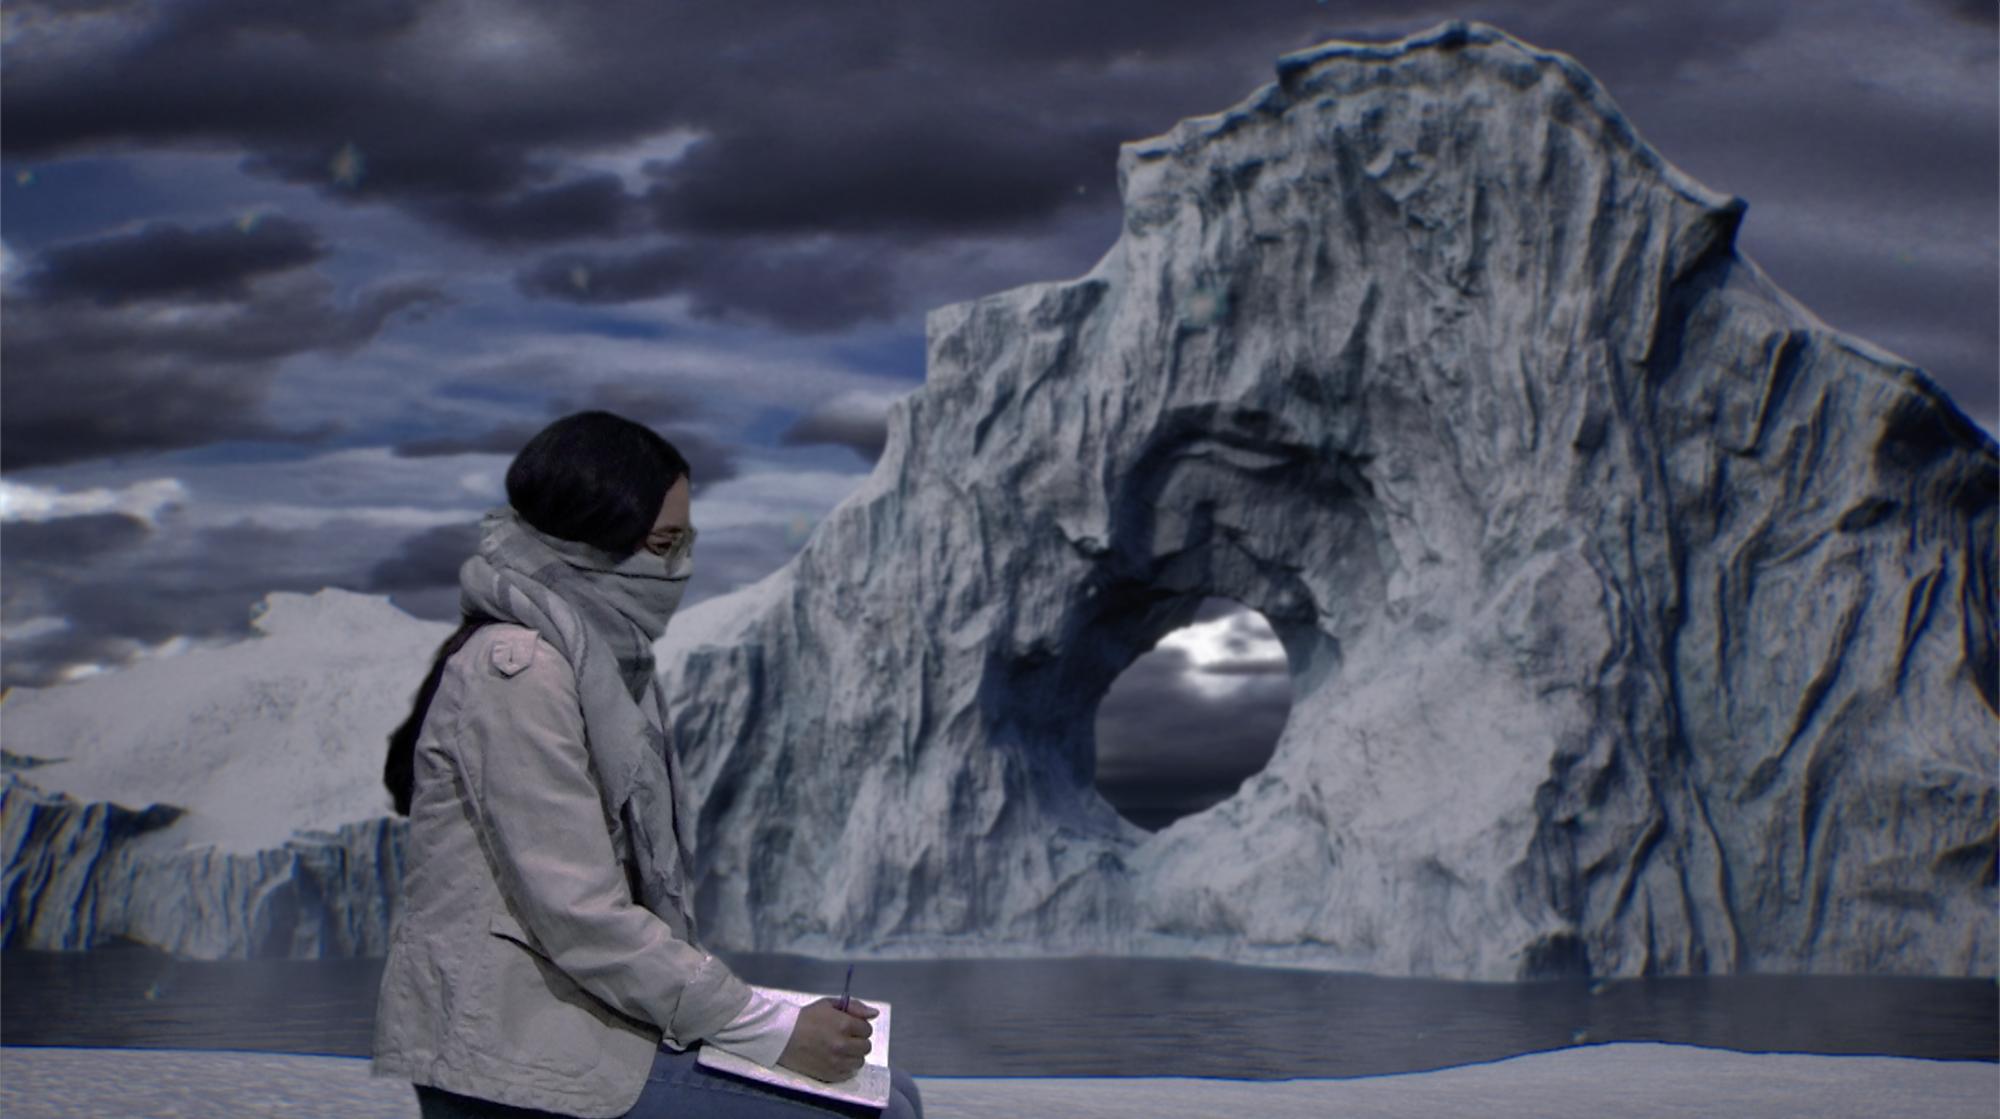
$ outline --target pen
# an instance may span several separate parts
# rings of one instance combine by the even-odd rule
[[[851,983],[854,965],[850,964],[847,969],[846,976],[843,986],[843,992],[837,1007],[843,1012],[848,1011],[849,1001],[849,993],[851,989]]]

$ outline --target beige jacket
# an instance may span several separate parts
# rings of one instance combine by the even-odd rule
[[[634,902],[590,769],[574,675],[557,649],[529,627],[497,622],[478,630],[447,663],[419,739],[400,906],[395,916],[375,1024],[373,1072],[505,1103],[590,1117],[620,1116],[636,1103],[663,1035],[683,1047],[727,1024],[750,1003],[752,992],[722,961],[678,939],[651,912]]]

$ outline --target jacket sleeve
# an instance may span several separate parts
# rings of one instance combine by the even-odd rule
[[[767,1067],[776,1067],[795,1029],[801,1007],[754,989],[752,999],[733,1021],[708,1035],[703,1043],[724,1049]]]
[[[469,670],[458,738],[476,828],[491,860],[501,891],[523,926],[552,962],[584,989],[623,1014],[651,1022],[687,1044],[731,1023],[750,1001],[752,991],[724,962],[677,938],[663,921],[635,902],[613,848],[585,744],[583,720],[573,673],[559,653],[536,635],[533,650],[481,644]]]

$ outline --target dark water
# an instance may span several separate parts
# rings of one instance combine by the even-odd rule
[[[1263,1078],[1367,1075],[1438,1068],[1590,1042],[1659,1041],[1735,1049],[2000,1060],[2000,990],[1992,980],[1773,976],[1488,984],[1373,977],[1182,960],[1071,957],[1067,959],[860,962],[854,992],[895,1004],[894,1058],[916,1075],[1164,1075]],[[0,952],[0,1043],[255,1050],[367,1055],[380,960],[181,962],[146,948],[120,947],[84,953]],[[739,974],[754,982],[810,990],[838,990],[846,964],[792,956],[729,955]]]

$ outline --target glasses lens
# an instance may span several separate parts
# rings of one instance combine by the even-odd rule
[[[675,535],[668,543],[664,554],[668,559],[677,561],[683,558],[691,551],[695,536],[695,530],[690,528]]]

